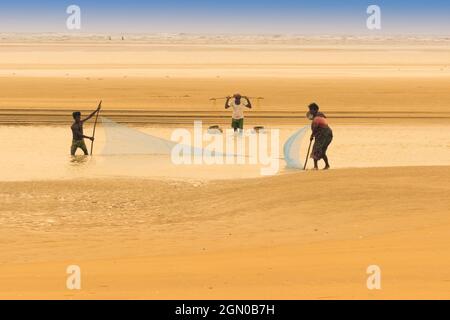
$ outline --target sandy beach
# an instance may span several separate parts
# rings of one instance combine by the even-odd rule
[[[11,36],[0,40],[0,135],[3,146],[0,176],[0,299],[55,299],[450,299],[450,183],[450,45],[447,39],[428,40],[408,39],[371,40],[363,39],[231,39],[177,38],[169,43],[161,38],[120,40],[31,38],[17,39]],[[281,130],[281,145],[297,129],[307,125],[306,106],[314,100],[321,105],[335,131],[335,140],[328,153],[334,170],[327,172],[282,170],[274,177],[261,177],[246,170],[217,171],[203,167],[180,171],[158,166],[149,158],[109,160],[100,153],[106,142],[102,126],[98,130],[97,157],[76,163],[69,156],[71,111],[92,111],[103,98],[104,116],[137,130],[168,139],[173,128],[191,127],[194,120],[228,127],[230,114],[223,110],[223,101],[212,102],[208,99],[238,93],[263,98],[247,114],[247,124]],[[77,264],[82,269],[82,291],[66,290],[66,267]],[[366,268],[374,264],[382,269],[382,290],[368,291]],[[92,123],[85,130],[91,133]],[[307,143],[301,146],[304,155]]]
[[[270,39],[229,37],[224,39],[182,37],[171,44],[163,37],[148,40],[110,41],[87,38],[70,41],[63,37],[50,36],[45,38],[29,39],[18,42],[8,38],[2,40],[0,54],[0,108],[5,109],[16,108],[53,109],[92,108],[101,98],[109,110],[116,109],[131,110],[222,111],[223,100],[215,106],[208,100],[212,97],[223,97],[239,91],[249,96],[265,97],[256,111],[300,111],[304,114],[304,107],[314,99],[330,112],[384,111],[407,112],[423,111],[436,112],[449,112],[446,103],[450,98],[450,43],[447,38],[425,40],[404,38],[374,41],[369,39],[290,39],[275,41]]]
[[[230,182],[214,182],[198,185],[175,182],[129,180],[1,183],[2,210],[1,214],[3,229],[0,241],[4,244],[1,255],[0,278],[2,298],[69,298],[234,299],[352,299],[427,298],[448,299],[450,272],[448,197],[450,187],[444,182],[450,177],[450,168],[362,169],[299,173],[288,176]],[[66,267],[73,264],[81,266],[84,281],[80,292],[72,292],[65,289]],[[366,268],[374,263],[383,269],[383,291],[369,291],[366,287]],[[311,197],[312,188],[321,190]],[[72,190],[80,190],[75,196]]]

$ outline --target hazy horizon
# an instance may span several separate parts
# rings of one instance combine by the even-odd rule
[[[123,36],[127,37],[161,37],[165,36],[208,37],[260,37],[283,38],[346,38],[344,37],[353,38],[403,38],[409,37],[416,38],[429,38],[450,39],[450,32],[441,34],[423,33],[389,33],[375,32],[371,34],[365,33],[308,33],[310,34],[302,33],[236,33],[208,33],[186,32],[107,32],[86,32],[80,31],[76,32],[64,31],[60,32],[52,31],[47,31],[35,32],[37,31],[3,32],[0,31],[0,36],[60,36],[77,38],[78,37],[119,37]]]

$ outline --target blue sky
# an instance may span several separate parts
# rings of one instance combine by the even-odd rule
[[[82,32],[109,33],[143,33],[162,32],[211,33],[239,33],[243,34],[268,33],[305,34],[361,34],[368,33],[365,22],[367,17],[366,9],[369,4],[378,4],[382,10],[382,32],[388,34],[450,34],[450,0],[409,1],[403,0],[312,0],[308,1],[296,0],[241,0],[214,1],[196,0],[181,1],[173,0],[146,0],[110,1],[102,0],[93,1],[79,0],[66,1],[46,0],[37,1],[23,0],[15,0],[0,4],[0,32],[65,32],[66,8],[72,4],[80,5],[82,12]]]

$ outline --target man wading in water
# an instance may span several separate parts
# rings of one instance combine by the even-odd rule
[[[312,124],[311,126],[312,130],[311,141],[315,140],[315,141],[311,157],[314,161],[314,169],[318,171],[318,161],[322,159],[325,161],[325,166],[324,170],[330,169],[328,158],[326,154],[327,150],[333,139],[333,133],[331,129],[328,124],[327,118],[324,113],[319,112],[319,107],[316,103],[312,103],[309,107],[309,111],[307,114],[308,119],[312,120]]]
[[[244,127],[244,108],[252,109],[252,106],[250,101],[247,97],[243,97],[239,94],[236,94],[232,97],[227,97],[227,99],[225,105],[225,109],[233,108],[232,123],[232,127],[236,133],[238,130],[242,131]],[[247,103],[244,105],[242,101],[242,97],[243,98],[245,99]],[[230,102],[231,99],[235,99],[234,100]]]
[[[99,112],[101,108],[101,103],[97,109],[86,118],[81,121],[81,112],[73,112],[73,117],[75,121],[71,127],[73,138],[71,149],[71,155],[74,156],[78,148],[82,149],[85,155],[88,155],[88,151],[86,145],[84,141],[85,138],[94,141],[94,137],[89,137],[84,135],[83,130],[83,124],[94,116],[98,112]]]

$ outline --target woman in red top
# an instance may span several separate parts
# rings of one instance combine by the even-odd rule
[[[316,103],[312,103],[309,107],[309,111],[307,115],[310,120],[312,120],[312,124],[311,126],[312,130],[311,141],[315,140],[315,141],[311,157],[314,161],[314,169],[318,171],[318,161],[322,159],[325,161],[325,166],[324,170],[330,169],[328,158],[326,154],[328,147],[331,143],[333,139],[333,133],[331,129],[328,124],[327,118],[323,113],[319,112],[319,107]]]

